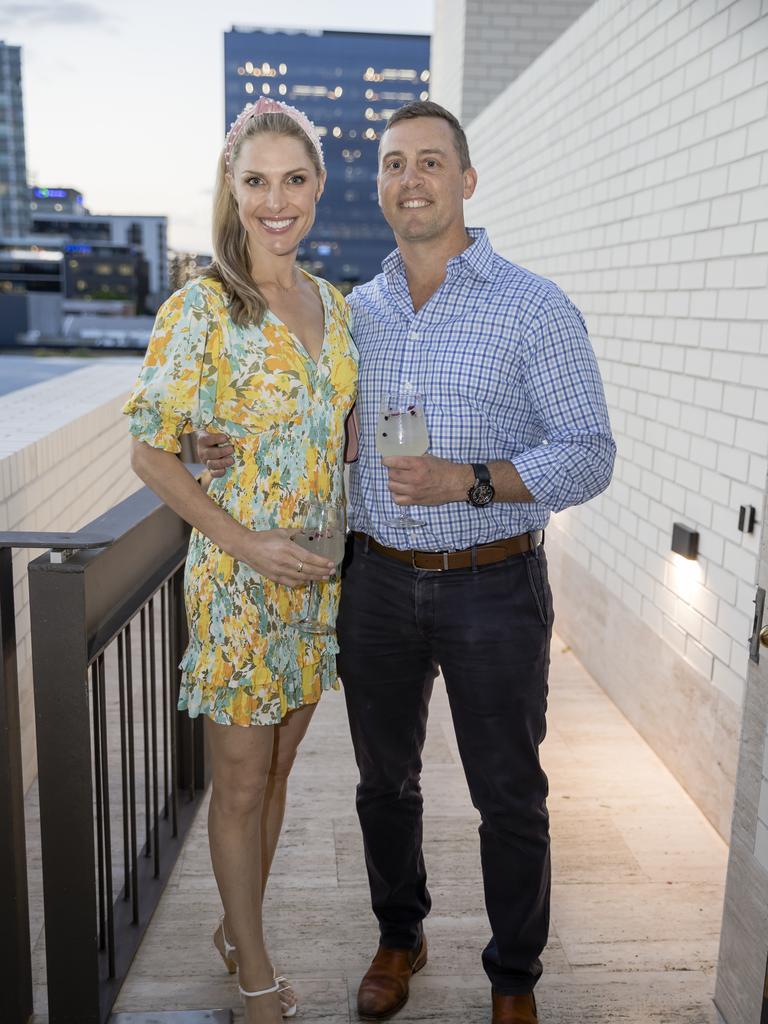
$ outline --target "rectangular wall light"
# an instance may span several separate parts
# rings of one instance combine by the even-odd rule
[[[698,555],[699,533],[681,523],[673,523],[673,529],[671,549],[675,552],[688,559],[696,559]]]

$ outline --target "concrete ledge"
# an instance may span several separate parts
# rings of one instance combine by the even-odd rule
[[[0,398],[0,531],[72,531],[104,512],[141,486],[129,465],[130,437],[121,409],[142,363],[136,358],[101,358],[80,370],[14,392]],[[31,553],[23,550],[14,553],[14,592],[18,649],[18,667],[25,787],[34,779],[36,772],[27,568]]]

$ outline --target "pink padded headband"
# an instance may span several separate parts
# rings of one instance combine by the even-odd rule
[[[267,97],[260,97],[255,104],[248,104],[230,126],[225,143],[224,152],[227,169],[231,171],[231,157],[235,143],[240,133],[246,124],[251,118],[264,114],[284,114],[296,123],[306,135],[317,153],[320,161],[321,167],[325,167],[321,140],[315,127],[305,114],[294,107]]]

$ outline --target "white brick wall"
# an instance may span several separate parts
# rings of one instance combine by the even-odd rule
[[[463,0],[435,0],[435,30],[431,57],[432,67],[433,98],[448,108],[466,124],[479,114],[509,83],[535,59],[576,19],[590,6],[592,0]]]
[[[0,398],[0,531],[71,531],[79,528],[136,490],[141,485],[129,466],[130,442],[125,418],[119,412],[142,362],[133,358],[96,360],[93,365]],[[41,551],[15,551],[13,557],[20,702],[25,785],[30,784],[36,772],[27,571],[28,562]]]
[[[742,700],[759,536],[737,532],[739,505],[761,507],[768,465],[768,99],[768,16],[758,0],[600,0],[470,125],[469,138],[479,177],[478,197],[469,204],[468,222],[487,225],[496,248],[509,258],[557,281],[584,311],[601,367],[619,452],[613,485],[599,500],[556,516],[556,526],[593,576],[678,651],[698,673],[736,702]],[[672,523],[680,519],[700,531],[700,558],[680,567],[670,551]]]

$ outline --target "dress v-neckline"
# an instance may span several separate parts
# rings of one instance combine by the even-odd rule
[[[320,280],[315,278],[301,268],[296,268],[316,286],[321,302],[323,314],[323,328],[321,345],[316,361],[312,356],[308,349],[295,332],[291,331],[287,324],[267,306],[267,312],[276,323],[281,326],[292,340],[302,356],[312,364],[315,370],[318,369],[323,356],[330,323],[330,311],[327,305],[325,290]]]

